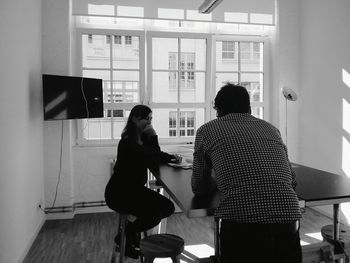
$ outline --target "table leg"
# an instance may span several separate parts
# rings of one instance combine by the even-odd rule
[[[214,257],[215,255],[216,262],[220,262],[220,222],[221,222],[219,218],[215,218],[214,227],[214,248],[215,252]]]
[[[334,230],[333,237],[334,235],[334,240],[339,240],[340,224],[339,226],[340,217],[339,204],[333,204],[333,222]]]
[[[333,236],[333,240],[337,241],[338,240],[339,240],[340,227],[339,223],[340,217],[339,204],[333,204]],[[336,263],[344,262],[340,258],[339,260],[335,260]]]

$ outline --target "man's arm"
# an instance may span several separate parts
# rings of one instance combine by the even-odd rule
[[[292,174],[292,186],[295,192],[297,186],[296,175],[296,174],[293,168],[292,169],[292,165],[290,163],[290,167]]]
[[[205,152],[203,142],[202,130],[198,129],[196,136],[195,143],[193,158],[193,170],[192,174],[191,183],[193,193],[197,195],[201,195],[206,194],[212,192],[216,188],[216,184],[211,175],[212,165],[211,161],[209,157]]]

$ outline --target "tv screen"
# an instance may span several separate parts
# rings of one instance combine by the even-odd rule
[[[102,83],[102,79],[68,76],[51,75],[43,74],[43,96],[44,120],[60,120],[71,119],[94,118],[98,118],[103,117],[103,102]]]

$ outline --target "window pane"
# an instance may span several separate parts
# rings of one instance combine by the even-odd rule
[[[251,101],[258,102],[262,102],[263,100],[263,74],[256,74],[242,73],[241,76],[241,85],[247,88],[248,92],[249,92]]]
[[[121,138],[121,134],[127,122],[127,119],[130,113],[130,110],[121,110],[117,110],[120,114],[120,111],[122,111],[123,112],[121,117],[118,116],[118,117],[111,118],[113,125],[113,139],[119,139]]]
[[[205,73],[201,73],[197,72],[196,73],[190,72],[183,72],[184,74],[184,79],[180,81],[180,101],[183,102],[204,102],[205,100],[205,89],[206,85],[205,80]]]
[[[113,102],[132,102],[137,103],[140,101],[139,88],[139,71],[113,71]]]
[[[263,71],[263,43],[253,42],[244,42],[240,44],[241,66],[241,71]]]
[[[216,70],[219,71],[238,71],[238,42],[230,41],[217,41],[216,44]]]
[[[109,41],[106,41],[107,37],[106,35],[82,35],[82,66],[86,68],[110,68],[110,43],[106,43]]]
[[[159,138],[166,138],[180,136],[194,136],[197,128],[204,124],[205,117],[204,114],[205,110],[202,108],[183,108],[179,109],[161,108],[153,108],[153,119],[152,124],[158,134]],[[180,119],[176,121],[170,121],[169,119],[179,118]],[[171,122],[172,126],[168,127]],[[179,133],[175,132],[179,129]],[[178,115],[179,111],[180,115]]]
[[[85,77],[102,79],[103,81],[103,102],[106,103],[111,102],[111,94],[110,75],[110,71],[106,70],[83,70],[83,76]]]
[[[111,137],[111,119],[109,118],[98,118],[94,119],[84,119],[82,122],[83,126],[83,138],[88,139],[110,139]],[[107,116],[107,111],[105,111],[103,115]]]
[[[186,124],[186,114],[184,112],[180,112],[180,128],[185,128],[186,127],[185,122]]]
[[[116,44],[113,45],[113,68],[124,69],[139,69],[140,67],[139,54],[139,37],[133,36],[115,36],[115,39]],[[118,40],[116,37],[120,37],[120,39]],[[118,43],[121,41],[121,44]]]
[[[177,124],[177,113],[176,111],[172,111],[170,112],[169,113],[169,128],[172,129],[177,127],[176,122]]]
[[[220,89],[220,88],[226,84],[228,82],[234,83],[237,84],[238,82],[238,74],[236,73],[216,73],[216,94]]]
[[[114,44],[121,45],[122,43],[122,36],[120,35],[114,35]]]
[[[191,69],[196,70],[205,70],[206,66],[206,40],[202,39],[181,39],[181,59],[184,60],[185,64],[187,65],[187,69],[189,69],[189,67],[188,63],[192,63],[193,64]]]
[[[178,39],[176,38],[153,38],[152,41],[152,69],[158,69],[167,70],[171,69],[173,70],[177,70],[178,66],[177,60],[178,48]]]
[[[251,108],[252,112],[252,115],[258,118],[263,119],[264,115],[263,109],[265,108],[261,107],[253,107]]]
[[[178,102],[178,91],[177,87],[178,85],[177,78],[177,74],[173,74],[172,72],[153,72],[152,94],[152,101],[155,102]]]
[[[127,122],[127,117],[123,117],[125,118],[114,118],[113,121],[113,131],[114,139],[118,139],[121,138],[121,134]]]

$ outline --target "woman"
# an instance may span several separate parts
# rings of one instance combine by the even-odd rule
[[[173,203],[168,199],[156,192],[145,187],[147,180],[147,168],[156,168],[160,163],[175,162],[180,162],[180,157],[176,155],[171,155],[161,151],[158,142],[157,136],[151,125],[152,116],[152,112],[150,108],[144,105],[137,105],[131,111],[126,125],[122,133],[120,141],[118,145],[117,158],[113,174],[105,189],[105,197],[108,207],[118,212],[130,214],[135,216],[136,220],[132,222],[128,222],[126,229],[126,255],[133,258],[138,258],[138,254],[136,248],[138,245],[137,234],[157,226],[162,219],[171,215],[175,209]],[[114,241],[119,245],[120,237],[119,232]]]

